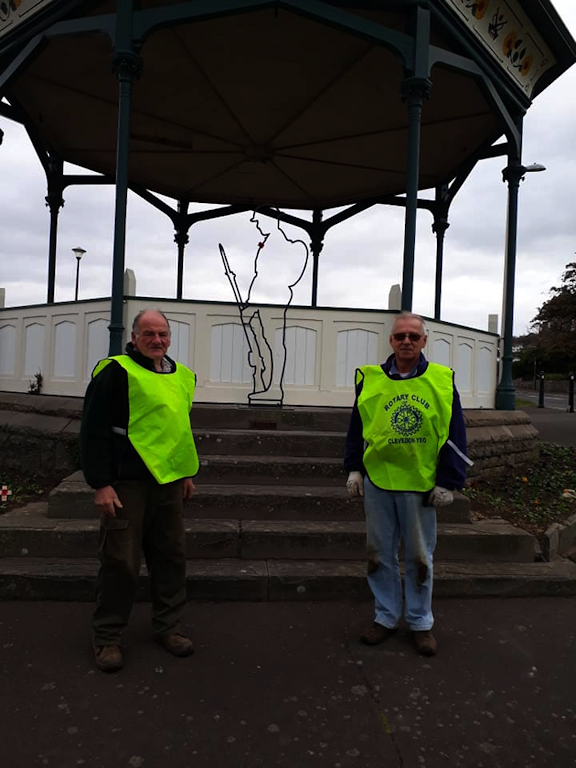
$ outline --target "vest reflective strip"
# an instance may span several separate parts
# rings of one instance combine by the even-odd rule
[[[126,436],[127,434],[127,430],[123,428],[115,426],[111,427],[112,432],[119,435]]]
[[[474,462],[467,457],[455,444],[452,440],[448,439],[447,443],[455,452],[458,456],[470,466],[474,466]]]

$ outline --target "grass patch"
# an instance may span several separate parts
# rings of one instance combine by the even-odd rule
[[[541,539],[545,531],[552,523],[561,522],[576,513],[576,501],[562,496],[566,489],[576,489],[576,448],[564,447],[548,443],[541,443],[539,460],[523,466],[519,469],[498,477],[477,479],[463,493],[470,499],[472,515],[478,519],[493,518],[504,518],[512,524],[526,530]]]
[[[532,401],[518,397],[517,397],[515,402],[517,410],[518,409],[535,408],[537,404]]]

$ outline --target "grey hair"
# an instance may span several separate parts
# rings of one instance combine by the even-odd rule
[[[421,324],[422,330],[422,334],[425,335],[428,333],[424,319],[420,315],[407,311],[403,311],[394,319],[393,329],[396,324],[398,320],[404,319],[411,320],[417,320]]]
[[[132,326],[132,332],[137,334],[139,330],[139,323],[141,318],[145,313],[150,312],[154,312],[162,316],[166,322],[168,327],[169,332],[171,333],[170,323],[167,317],[164,312],[158,309],[143,309],[136,315],[133,321]]]

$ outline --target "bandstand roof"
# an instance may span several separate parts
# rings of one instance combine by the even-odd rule
[[[175,198],[194,202],[260,204],[302,209],[326,208],[405,192],[408,112],[400,90],[405,76],[402,58],[390,41],[405,41],[408,21],[414,2],[224,3],[181,3],[198,14],[194,20],[173,20],[150,29],[141,45],[142,72],[133,89],[129,175],[131,182]],[[38,15],[36,26],[25,20],[12,32],[0,32],[0,72],[40,34],[47,33],[22,62],[4,94],[43,144],[64,160],[109,176],[115,174],[119,84],[111,66],[114,3],[42,1],[52,14]],[[429,77],[433,85],[422,116],[420,188],[431,188],[445,182],[505,132],[501,108],[518,117],[529,107],[531,97],[561,74],[576,59],[576,45],[548,1],[523,2],[525,29],[537,30],[542,57],[533,61],[525,85],[504,68],[457,7],[463,0],[438,0],[428,3],[433,11],[430,37],[435,56]],[[136,6],[141,13],[172,5],[167,0],[144,0]],[[355,22],[352,32],[343,22]],[[90,20],[103,20],[90,29]]]

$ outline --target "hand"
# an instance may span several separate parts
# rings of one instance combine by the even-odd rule
[[[123,506],[114,489],[111,485],[109,485],[95,490],[95,504],[100,514],[106,517],[116,517],[115,508],[122,508]]]
[[[358,496],[362,497],[364,495],[363,482],[363,478],[361,473],[357,471],[353,471],[349,473],[346,485],[349,493],[352,497]]]
[[[440,486],[435,486],[433,490],[430,492],[428,504],[438,507],[446,506],[452,503],[454,499],[453,491],[447,489]]]
[[[195,486],[191,478],[186,478],[183,480],[182,491],[182,495],[184,500],[190,499],[195,491]]]

